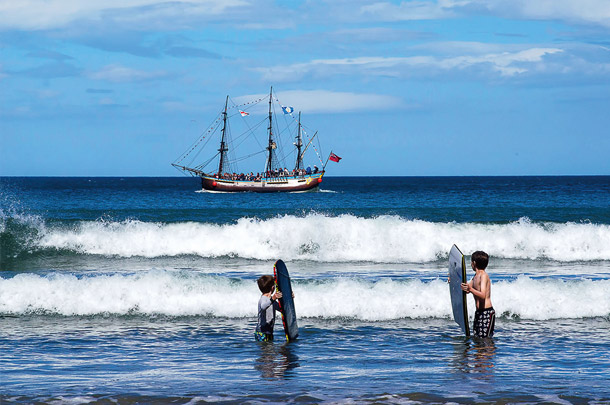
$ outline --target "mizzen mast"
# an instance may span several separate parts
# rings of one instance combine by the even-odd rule
[[[295,167],[295,171],[299,172],[300,168],[301,170],[303,165],[302,160],[302,154],[301,150],[303,145],[302,141],[301,128],[301,112],[299,112],[298,126],[297,137],[297,143],[296,141],[295,145],[297,148],[297,155]]]
[[[218,172],[218,176],[222,177],[223,173],[224,165],[226,158],[228,148],[225,141],[226,136],[227,118],[227,112],[228,100],[229,96],[227,96],[223,113],[223,126],[220,147],[218,150],[220,153],[219,167]]]

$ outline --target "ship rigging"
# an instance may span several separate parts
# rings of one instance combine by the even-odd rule
[[[317,131],[311,134],[301,121],[301,113],[295,114],[292,107],[282,105],[271,88],[269,95],[244,103],[235,103],[227,96],[222,110],[213,123],[201,137],[171,165],[190,175],[201,177],[203,190],[221,192],[293,192],[315,190],[322,181],[328,159],[324,163],[321,157],[321,148]],[[201,153],[215,137],[219,143],[215,153],[202,163],[196,164]],[[238,121],[240,129],[234,137],[233,121]],[[264,140],[260,134],[266,123],[266,131]],[[284,143],[286,138],[292,138],[288,148]],[[306,158],[316,163],[305,166]],[[245,165],[250,168],[246,171],[238,170]],[[331,153],[328,157],[335,161],[336,155]],[[268,100],[268,108],[263,112],[264,104]],[[256,115],[264,117],[256,122]],[[263,166],[261,154],[265,156]],[[258,161],[258,170],[254,170]]]

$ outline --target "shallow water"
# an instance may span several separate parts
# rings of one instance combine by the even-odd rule
[[[93,317],[22,316],[2,318],[4,329],[0,336],[4,399],[16,396],[46,400],[58,397],[112,398],[129,401],[134,398],[201,398],[205,400],[282,402],[304,400],[316,402],[337,401],[345,398],[393,402],[417,397],[419,401],[491,402],[540,401],[550,398],[571,397],[586,401],[608,400],[607,385],[610,360],[607,354],[609,319],[570,320],[534,322],[501,320],[495,339],[479,340],[458,337],[454,325],[448,320],[403,320],[370,323],[347,320],[302,320],[300,340],[289,345],[280,341],[270,344],[255,343],[252,338],[253,321],[202,317],[158,318],[97,316]]]

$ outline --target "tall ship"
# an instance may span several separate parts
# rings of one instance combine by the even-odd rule
[[[197,139],[193,145],[172,164],[176,168],[191,175],[200,177],[203,190],[215,192],[302,192],[317,189],[322,181],[329,159],[337,162],[340,158],[331,152],[324,163],[320,153],[321,148],[317,131],[312,134],[301,122],[301,113],[295,114],[292,107],[284,105],[279,101],[271,88],[269,95],[245,102],[237,103],[227,96],[223,109],[206,132]],[[205,157],[201,159],[202,152]]]

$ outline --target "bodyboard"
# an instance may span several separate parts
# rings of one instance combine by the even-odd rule
[[[296,339],[299,333],[293,297],[290,277],[286,266],[282,260],[278,260],[274,266],[274,275],[277,288],[282,294],[282,296],[279,300],[280,310],[282,317],[283,325],[287,341],[292,341]]]
[[[455,322],[459,325],[465,335],[466,336],[470,336],[469,324],[468,323],[467,294],[461,288],[461,283],[466,283],[466,273],[465,260],[464,256],[457,246],[453,244],[449,256],[449,284],[452,309]]]

